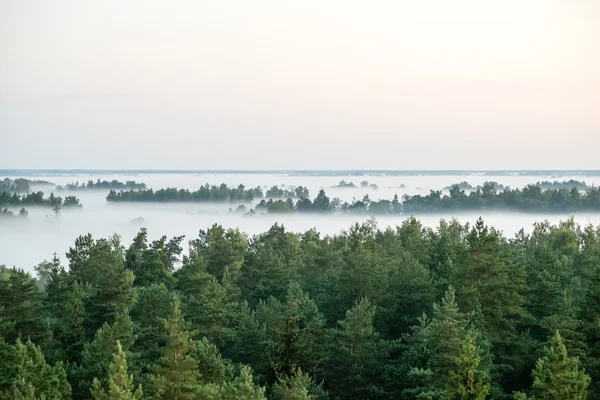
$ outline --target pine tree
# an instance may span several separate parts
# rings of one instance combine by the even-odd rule
[[[67,380],[66,373],[61,363],[58,363],[53,367],[47,364],[39,347],[35,345],[30,341],[23,343],[18,339],[15,346],[14,371],[14,382],[13,386],[14,394],[14,398],[22,398],[71,399],[71,387]]]
[[[587,389],[590,383],[590,377],[586,375],[584,370],[579,368],[579,359],[575,357],[569,357],[562,339],[558,331],[557,331],[550,340],[550,345],[545,350],[544,356],[537,361],[536,366],[532,373],[533,380],[532,391],[536,399],[543,400],[585,400],[587,397]]]
[[[256,386],[253,381],[251,371],[249,367],[245,366],[241,370],[240,375],[232,381],[223,383],[222,385],[206,385],[200,388],[198,398],[202,400],[266,400],[264,388]]]
[[[588,289],[586,294],[585,303],[581,314],[583,333],[586,339],[586,353],[583,362],[586,369],[592,378],[590,389],[591,396],[600,397],[600,263],[591,278]]]
[[[204,384],[221,384],[224,382],[231,381],[235,375],[235,367],[231,362],[231,361],[222,357],[217,347],[206,338],[203,338],[195,342],[193,347],[190,352],[191,357],[196,360],[198,364],[201,377],[200,381]]]
[[[195,399],[199,389],[198,382],[200,378],[197,361],[192,358],[189,354],[195,342],[190,337],[194,334],[186,330],[178,299],[174,299],[171,317],[163,322],[166,333],[166,345],[163,349],[163,355],[148,378],[149,387],[156,399],[175,400]]]
[[[308,374],[303,373],[301,369],[298,369],[294,375],[285,379],[281,380],[273,386],[273,397],[278,400],[316,400],[318,396],[310,393],[316,385],[312,379]]]
[[[86,289],[85,305],[86,317],[84,326],[86,338],[91,341],[96,331],[106,322],[112,323],[116,315],[128,309],[134,300],[132,286],[134,279],[132,271],[125,268],[123,250],[119,237],[115,235],[108,239],[102,239],[94,241],[91,235],[79,237],[67,254],[70,264],[69,273],[73,281],[80,282]]]
[[[127,314],[121,313],[116,316],[115,322],[111,325],[105,323],[103,327],[98,330],[93,341],[84,345],[81,366],[72,370],[71,375],[71,379],[75,393],[79,398],[88,394],[94,379],[97,379],[102,386],[106,387],[108,384],[107,378],[105,374],[110,364],[113,360],[113,356],[117,351],[117,342],[125,352],[129,351],[135,341],[135,337],[133,334],[133,324],[130,318]],[[130,360],[135,357],[130,353]]]
[[[336,398],[386,398],[387,396],[384,390],[382,376],[394,344],[380,338],[378,333],[373,328],[373,319],[375,315],[375,308],[368,299],[362,298],[352,309],[347,311],[345,319],[339,322],[339,328],[330,330],[331,338],[330,351],[323,369],[324,380],[327,384],[328,391]]]
[[[421,318],[418,326],[413,327],[413,333],[408,339],[408,349],[404,356],[404,363],[410,367],[407,377],[413,384],[402,393],[408,398],[436,398],[445,396],[448,388],[453,386],[453,374],[461,375],[465,366],[457,363],[463,353],[463,344],[470,335],[481,349],[479,355],[481,360],[479,365],[480,370],[487,371],[491,368],[491,357],[487,349],[487,343],[480,336],[469,320],[469,316],[460,312],[456,302],[454,289],[450,286],[440,305],[434,303],[432,320],[428,320],[425,316]]]
[[[94,400],[140,400],[142,396],[142,388],[140,384],[133,392],[133,375],[128,375],[128,370],[126,356],[119,341],[117,341],[117,350],[113,357],[112,361],[108,368],[108,390],[104,390],[99,380],[96,377],[93,382],[93,386],[91,392]]]
[[[461,353],[455,360],[456,367],[454,371],[450,371],[450,382],[447,389],[448,396],[453,399],[468,400],[483,400],[487,398],[490,390],[490,379],[489,372],[485,370],[481,370],[479,367],[481,360],[480,355],[481,351],[474,341],[473,336],[469,334],[462,346]]]
[[[41,336],[43,332],[43,327],[41,323],[40,314],[42,310],[42,294],[39,290],[35,280],[31,276],[30,274],[21,269],[14,268],[10,269],[0,266],[0,306],[4,308],[2,317],[15,325],[12,330],[4,332],[6,340],[11,342],[18,338],[26,339],[29,338],[35,340]]]
[[[134,324],[134,331],[136,339],[131,351],[138,353],[140,358],[141,372],[144,374],[148,373],[158,361],[162,355],[161,348],[164,347],[166,339],[163,325],[161,320],[167,318],[171,315],[173,301],[175,294],[168,290],[165,285],[162,283],[136,289],[137,294],[135,303],[132,307],[130,314],[132,320]]]
[[[176,288],[181,293],[182,309],[186,322],[201,336],[205,336],[222,348],[232,341],[234,336],[232,328],[235,324],[238,304],[227,291],[225,287],[212,275],[207,272],[203,259],[198,254],[185,259],[182,266],[175,274],[177,280]],[[228,278],[224,274],[223,279]]]

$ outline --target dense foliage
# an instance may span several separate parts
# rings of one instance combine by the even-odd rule
[[[549,181],[545,181],[537,182],[536,185],[541,187],[543,190],[552,189],[572,189],[574,188],[580,190],[586,190],[592,187],[584,182],[571,179],[567,181],[555,181],[551,182]]]
[[[401,202],[397,195],[391,200],[371,200],[369,196],[365,195],[362,200],[355,200],[351,203],[343,202],[338,198],[330,199],[322,189],[313,201],[307,198],[299,199],[295,204],[291,199],[262,201],[256,205],[256,213],[266,212],[275,213],[310,212],[367,213],[376,215],[387,214],[412,214],[451,211],[503,210],[530,212],[551,212],[596,211],[600,210],[600,188],[592,187],[582,194],[576,189],[551,189],[544,191],[539,186],[529,185],[521,189],[514,189],[506,188],[502,191],[497,191],[494,182],[488,182],[481,187],[472,191],[468,194],[457,185],[452,186],[448,194],[444,194],[440,191],[432,191],[427,195],[404,195]]]
[[[117,236],[98,240],[89,235],[79,237],[67,253],[68,269],[55,257],[36,266],[37,278],[19,269],[0,267],[0,398],[15,399],[384,399],[526,399],[591,399],[600,397],[600,227],[580,227],[571,219],[557,225],[537,223],[530,234],[521,231],[510,240],[480,219],[474,226],[442,221],[436,229],[426,229],[413,217],[396,228],[378,229],[375,221],[357,224],[335,236],[322,236],[313,229],[296,235],[275,224],[265,233],[250,237],[236,230],[214,225],[189,242],[189,252],[183,256],[182,237],[150,239],[143,228],[126,249]]]
[[[259,187],[246,189],[244,185],[240,185],[237,187],[230,187],[225,184],[218,185],[212,185],[206,184],[197,190],[192,192],[186,189],[168,188],[155,191],[151,189],[145,190],[138,190],[122,191],[118,192],[111,190],[106,199],[113,202],[129,202],[133,201],[142,202],[250,202],[259,197],[263,197],[263,190]]]
[[[308,188],[301,186],[295,187],[281,188],[277,186],[273,186],[266,191],[265,197],[270,198],[309,198],[309,192]]]
[[[78,182],[66,184],[65,186],[57,186],[57,190],[61,190],[74,191],[78,190],[101,189],[128,190],[146,189],[146,184],[140,182],[132,181],[121,182],[117,180],[107,181],[106,180],[102,181],[99,179],[95,182],[90,180],[86,183],[82,182],[81,184]]]
[[[0,192],[14,192],[25,193],[30,191],[32,185],[43,186],[51,185],[54,186],[54,184],[50,182],[42,180],[30,180],[22,178],[18,178],[13,180],[9,178],[4,178],[6,179],[0,180]]]
[[[74,196],[64,196],[66,197],[55,196],[53,192],[46,199],[43,192],[39,191],[21,195],[17,193],[4,192],[0,192],[0,206],[35,206],[58,207],[81,207],[79,199]]]

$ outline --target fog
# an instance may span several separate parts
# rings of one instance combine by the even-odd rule
[[[299,232],[314,228],[323,234],[334,234],[349,228],[351,224],[369,219],[371,215],[310,215],[302,214],[284,215],[280,214],[245,216],[240,213],[229,212],[238,204],[221,203],[106,203],[107,190],[79,190],[75,192],[54,192],[59,195],[75,194],[84,206],[75,210],[64,209],[58,218],[50,217],[52,209],[27,207],[29,214],[25,219],[0,219],[0,264],[16,266],[32,272],[35,265],[57,253],[66,265],[64,254],[78,236],[90,232],[96,238],[117,234],[122,237],[123,244],[128,245],[142,225],[148,229],[150,240],[163,236],[186,235],[186,240],[196,237],[200,229],[205,229],[215,223],[240,230],[250,235],[263,232],[276,222],[282,223],[288,230]],[[195,190],[201,185],[226,183],[229,187],[243,184],[247,187],[262,186],[263,190],[274,185],[305,186],[309,188],[311,198],[315,197],[319,189],[324,188],[330,198],[338,197],[345,201],[362,198],[367,193],[372,200],[390,199],[396,194],[425,194],[432,190],[439,190],[454,183],[466,181],[474,186],[489,180],[514,188],[545,180],[584,180],[589,184],[600,185],[600,177],[564,176],[487,176],[481,175],[439,176],[296,176],[277,174],[144,174],[82,175],[36,175],[34,179],[44,179],[60,185],[91,180],[134,180],[145,183],[153,189],[172,187]],[[530,231],[534,223],[545,220],[555,223],[568,218],[569,214],[544,214],[487,212],[462,214],[429,214],[416,216],[426,227],[436,227],[441,219],[457,218],[462,223],[473,222],[481,215],[488,224],[503,231],[510,238],[521,228]],[[409,217],[403,214],[376,217],[379,227],[396,226]],[[578,224],[600,224],[600,213],[577,213],[573,215]],[[334,188],[341,180],[354,183],[357,188]],[[364,180],[377,185],[377,189],[359,187]],[[44,191],[49,194],[50,188],[44,187]]]

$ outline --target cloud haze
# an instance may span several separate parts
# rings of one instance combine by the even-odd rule
[[[600,169],[600,24],[600,3],[595,0],[554,1],[550,0],[438,1],[230,1],[162,1],[0,0],[0,168],[142,168],[203,169],[356,168],[423,169],[499,168]]]

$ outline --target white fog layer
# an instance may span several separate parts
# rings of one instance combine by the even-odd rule
[[[84,206],[78,209],[63,209],[59,218],[51,217],[52,208],[27,207],[28,218],[0,219],[0,265],[15,266],[30,271],[40,262],[56,253],[62,258],[77,236],[89,233],[98,238],[117,234],[121,236],[124,245],[128,245],[140,227],[147,227],[151,240],[163,236],[186,235],[186,240],[196,237],[200,229],[205,229],[216,223],[228,228],[237,228],[250,235],[266,231],[275,222],[282,223],[288,230],[299,232],[315,228],[322,234],[334,234],[349,228],[352,223],[364,221],[373,217],[368,214],[321,215],[307,214],[260,214],[248,216],[228,210],[236,208],[238,204],[226,203],[108,203],[105,198],[109,190],[79,190],[72,192],[54,190],[50,187],[33,188],[43,190],[47,196],[52,190],[57,196],[76,195]],[[207,183],[217,185],[224,183],[230,186],[244,185],[248,188],[261,186],[263,191],[275,185],[280,187],[303,186],[308,188],[313,199],[322,187],[330,198],[338,197],[345,202],[363,198],[366,193],[372,200],[385,199],[391,200],[396,193],[401,199],[403,194],[428,194],[430,190],[439,190],[464,180],[473,186],[492,180],[511,188],[521,188],[528,184],[540,181],[563,181],[574,179],[599,186],[600,176],[487,176],[482,175],[440,176],[296,176],[272,174],[147,174],[80,175],[23,176],[28,179],[44,179],[60,185],[91,180],[132,180],[145,183],[149,188],[158,189],[170,187],[194,190]],[[438,213],[420,214],[416,216],[426,227],[435,228],[441,219],[457,218],[461,223],[472,223],[481,215],[486,223],[502,230],[510,238],[521,228],[530,231],[534,223],[546,220],[555,223],[568,218],[572,214],[564,213],[543,214],[539,213],[495,212],[480,211],[472,213]],[[385,215],[375,217],[380,227],[400,225],[409,215]],[[574,213],[575,221],[582,225],[600,223],[600,213]],[[335,188],[341,180],[354,183],[356,188]],[[378,187],[361,187],[361,182],[365,181]],[[17,213],[20,207],[8,208]],[[258,202],[245,205],[249,209]]]

